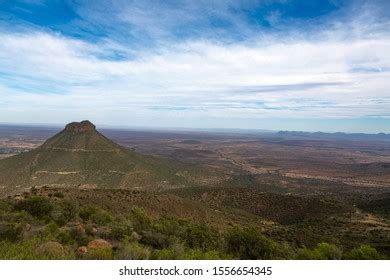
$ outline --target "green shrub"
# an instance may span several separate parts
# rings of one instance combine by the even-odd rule
[[[96,224],[101,226],[106,225],[112,221],[113,219],[112,215],[106,211],[101,209],[100,209],[94,213],[90,216],[91,221]]]
[[[149,249],[144,247],[137,243],[132,242],[134,243],[126,243],[121,246],[118,250],[116,254],[116,259],[121,260],[147,260],[149,259],[151,254]]]
[[[77,216],[79,209],[78,204],[76,201],[66,200],[62,200],[54,204],[53,209],[50,214],[50,217],[59,225],[64,225],[68,222],[72,220]]]
[[[183,230],[185,227],[185,223],[184,221],[180,221],[174,218],[164,217],[163,217],[154,222],[153,225],[153,230],[161,233],[167,235],[173,236],[177,236],[181,235]]]
[[[62,259],[74,259],[74,254],[67,248],[66,248],[59,243],[54,241],[49,241],[41,244],[34,250],[35,258],[38,259],[61,260]]]
[[[4,241],[0,242],[0,259],[19,260],[27,260],[50,259],[74,259],[75,257],[73,253],[69,248],[65,247],[61,247],[53,243],[45,242],[39,238],[32,238],[19,242],[14,242]]]
[[[213,229],[209,228],[206,224],[189,224],[186,228],[181,237],[185,240],[187,246],[191,248],[198,248],[202,250],[211,250],[216,248],[218,242],[219,236],[217,232]]]
[[[140,242],[145,245],[147,245],[157,249],[161,249],[169,247],[174,238],[171,237],[158,232],[143,232],[142,235]]]
[[[152,224],[152,220],[151,219],[146,213],[144,209],[137,207],[133,207],[131,210],[129,217],[133,225],[135,231],[138,232],[146,231],[150,229]]]
[[[51,211],[52,211],[53,207],[52,203],[46,198],[45,197],[37,196],[32,196],[27,198],[16,203],[15,208],[16,210],[21,211],[25,211],[36,217],[41,218],[48,216]]]
[[[227,233],[226,240],[226,247],[227,253],[231,254],[241,259],[272,259],[275,254],[276,250],[276,244],[272,241],[261,234],[256,228],[251,227],[240,229],[242,228],[234,227]]]
[[[385,257],[381,254],[374,248],[369,245],[362,245],[358,247],[353,249],[349,252],[347,253],[345,257],[346,259],[355,260],[378,260],[385,259]]]
[[[113,219],[112,215],[106,211],[102,209],[95,207],[88,206],[80,208],[79,213],[80,218],[81,218],[85,221],[92,221],[92,222],[102,226],[107,224],[110,223]]]
[[[342,257],[342,250],[335,245],[334,244],[324,243],[325,242],[318,244],[316,248],[315,249],[322,257],[323,255],[323,259],[330,260],[340,260]]]
[[[58,232],[59,232],[59,228],[57,224],[53,221],[50,221],[45,227],[44,232],[46,236],[50,237],[57,236]]]
[[[21,224],[15,223],[0,223],[0,240],[4,240],[15,241],[19,239],[21,234],[23,231],[23,227]]]
[[[341,259],[342,255],[342,250],[336,246],[336,245],[323,242],[323,243],[318,244],[313,250],[311,250],[307,248],[302,248],[298,250],[296,258],[298,259],[305,260],[337,260]]]
[[[3,259],[12,260],[31,260],[36,258],[34,251],[36,248],[41,243],[41,239],[34,238],[32,239],[26,240],[22,242],[0,241],[0,259],[5,260]]]
[[[75,243],[75,241],[71,235],[69,231],[64,230],[60,230],[57,235],[56,239],[62,244],[69,245],[71,245]]]
[[[281,242],[279,243],[275,243],[275,250],[272,257],[274,259],[285,260],[289,260],[294,259],[294,258],[296,254],[295,250],[291,247],[289,243],[285,242]]]
[[[180,257],[180,259],[185,260],[217,260],[221,259],[220,253],[216,251],[207,251],[205,252],[201,250],[197,249],[192,249],[185,251]]]
[[[175,260],[182,259],[182,257],[185,251],[185,248],[183,244],[178,243],[174,243],[168,248],[163,249],[159,250],[154,250],[152,253],[151,257],[152,259],[161,260]]]
[[[125,221],[121,222],[112,223],[110,233],[110,238],[118,240],[122,240],[126,238],[127,237],[131,236],[132,232],[133,232],[133,228],[130,222],[128,221]]]
[[[318,260],[322,259],[322,256],[316,251],[306,248],[299,248],[297,254],[296,259],[301,260]]]
[[[95,260],[112,260],[113,258],[113,250],[110,248],[95,248],[97,249],[88,250],[88,251],[83,257],[84,259]]]
[[[85,221],[91,220],[90,219],[91,215],[98,211],[98,208],[90,206],[83,206],[85,207],[81,207],[79,211],[79,217]]]

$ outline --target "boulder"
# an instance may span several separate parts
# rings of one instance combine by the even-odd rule
[[[76,253],[80,256],[81,256],[87,253],[88,251],[87,247],[85,246],[81,246],[77,248]]]
[[[103,239],[96,239],[91,241],[90,241],[87,246],[88,251],[89,250],[92,250],[102,248],[112,248],[112,244],[107,241]]]

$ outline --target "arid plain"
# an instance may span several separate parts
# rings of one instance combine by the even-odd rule
[[[143,188],[141,184],[128,187],[115,186],[100,188],[94,185],[65,185],[57,184],[18,186],[12,189],[3,187],[1,196],[26,197],[32,191],[40,196],[52,197],[60,190],[66,198],[76,200],[78,205],[96,205],[114,213],[126,213],[139,206],[154,218],[169,216],[204,223],[222,231],[236,225],[259,227],[265,236],[277,242],[287,242],[294,248],[312,248],[322,241],[336,244],[346,251],[363,244],[369,244],[385,255],[390,252],[390,139],[388,135],[338,134],[292,132],[244,131],[171,131],[98,129],[107,138],[138,154],[166,160],[164,164],[181,166],[174,176],[184,180],[174,184],[163,180]],[[0,126],[0,158],[5,158],[37,148],[61,129],[44,127]]]

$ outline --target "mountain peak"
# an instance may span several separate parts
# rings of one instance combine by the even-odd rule
[[[172,168],[169,162],[135,152],[127,149],[112,141],[96,130],[95,125],[86,120],[79,122],[73,122],[66,125],[65,129],[48,139],[40,146],[33,150],[0,160],[0,197],[3,192],[2,186],[10,187],[21,186],[25,188],[33,186],[72,187],[111,188],[148,188],[161,185],[161,182],[176,182],[176,168]],[[14,191],[24,190],[21,188]]]
[[[78,122],[74,122],[70,123],[65,126],[65,131],[69,131],[79,133],[94,131],[96,130],[96,126],[94,124],[87,120],[83,120],[85,121]]]

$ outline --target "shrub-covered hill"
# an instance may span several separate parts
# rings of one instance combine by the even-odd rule
[[[97,131],[94,125],[88,121],[77,123],[70,123],[61,132],[49,139],[42,145],[34,150],[1,160],[0,161],[0,191],[7,194],[20,192],[21,189],[35,186],[74,187],[91,189],[98,188],[165,188],[181,186],[197,181],[210,175],[210,172],[188,165],[183,165],[164,159],[143,155],[120,146],[108,139]]]
[[[252,221],[251,226],[232,221],[220,226],[213,220],[186,213],[174,212],[174,206],[166,208],[164,215],[160,210],[153,213],[151,204],[145,204],[141,208],[139,198],[129,199],[133,192],[128,191],[128,205],[120,208],[114,206],[117,196],[126,194],[116,191],[111,194],[111,204],[108,199],[101,205],[85,194],[93,191],[81,191],[77,194],[68,189],[60,190],[47,189],[26,193],[22,196],[0,200],[0,259],[386,259],[385,255],[371,244],[359,243],[352,246],[346,246],[336,238],[331,242],[324,240],[322,236],[317,236],[317,242],[313,244],[306,243],[304,238],[299,244],[287,238],[281,241],[281,234],[270,234],[270,230],[276,228]],[[148,196],[149,200],[154,199],[156,204],[163,202],[161,196]],[[279,225],[278,229],[288,231],[292,228]],[[108,190],[101,190],[100,193],[108,194]],[[134,194],[141,195],[142,191]]]

